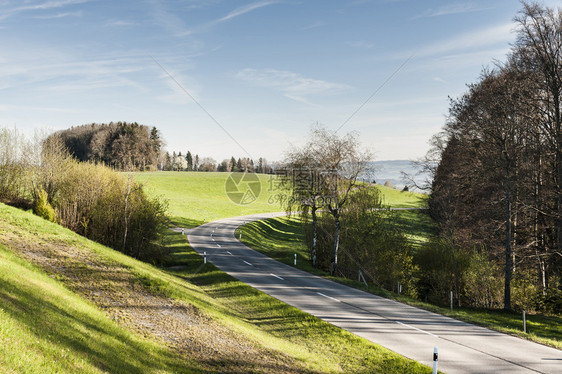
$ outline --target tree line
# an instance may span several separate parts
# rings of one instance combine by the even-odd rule
[[[273,169],[266,159],[261,157],[255,162],[249,157],[224,159],[220,164],[210,157],[201,157],[188,151],[184,154],[164,151],[164,141],[161,137],[160,131],[155,127],[150,127],[136,123],[118,122],[111,122],[107,124],[87,124],[56,132],[50,136],[60,138],[71,155],[79,161],[90,161],[104,164],[118,170],[131,171],[160,170],[172,171],[233,172],[244,172],[271,173]]]
[[[442,270],[440,274],[428,274],[425,278],[426,293],[442,300],[450,290],[454,290],[457,301],[476,306],[512,308],[562,313],[562,33],[562,11],[523,1],[523,8],[516,17],[517,37],[505,61],[483,71],[478,81],[468,86],[468,91],[459,98],[451,99],[449,118],[441,133],[432,138],[433,147],[425,163],[434,174],[429,205],[431,215],[439,224],[441,238],[424,248],[425,261]]]
[[[269,174],[273,173],[273,168],[266,159],[261,157],[255,162],[251,158],[245,157],[236,159],[233,155],[230,159],[224,159],[221,163],[217,163],[213,158],[209,157],[200,158],[198,154],[193,155],[189,150],[184,155],[180,152],[173,151],[171,155],[168,151],[163,155],[161,164],[159,166],[159,170],[176,171],[227,172],[251,172]]]

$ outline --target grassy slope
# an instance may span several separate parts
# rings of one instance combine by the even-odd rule
[[[122,372],[169,372],[196,371],[199,366],[211,371],[237,368],[239,372],[369,372],[408,373],[429,372],[429,369],[326,323],[278,301],[237,281],[208,264],[203,265],[200,257],[191,250],[181,234],[169,233],[170,245],[176,250],[176,263],[182,263],[187,268],[172,273],[163,271],[92,242],[32,215],[0,204],[0,297],[2,301],[0,312],[0,365],[14,372],[95,372],[99,371]],[[202,321],[209,321],[209,327],[219,323],[224,334],[205,344],[217,344],[216,351],[222,350],[221,341],[230,335],[236,337],[235,344],[255,354],[234,361],[210,362],[191,359],[189,353],[170,349],[151,334],[146,339],[124,327],[128,321],[118,319],[119,325],[112,321],[92,303],[84,300],[92,289],[97,293],[105,290],[96,286],[115,276],[117,272],[94,271],[103,263],[111,264],[131,278],[126,282],[143,285],[144,293],[178,300],[194,306]],[[73,266],[48,268],[50,276],[20,258],[16,248],[22,248],[39,259],[43,246],[63,247],[75,257],[88,253],[89,261],[76,264],[83,277],[72,278],[68,275]],[[187,347],[197,346],[197,336],[191,336],[192,341]],[[68,289],[83,293],[80,297]],[[125,286],[113,283],[111,288]],[[184,326],[172,326],[180,330]]]
[[[0,244],[0,367],[8,372],[23,373],[50,373],[73,372],[93,373],[110,372],[118,373],[197,372],[197,363],[186,361],[166,346],[142,337],[120,326],[93,305],[67,289],[59,282],[49,277],[41,270],[14,255],[8,248]]]
[[[279,204],[270,203],[270,199],[274,199],[274,194],[270,185],[272,176],[264,175],[259,175],[261,183],[261,192],[257,200],[247,205],[238,205],[232,202],[228,197],[225,190],[225,183],[229,174],[216,172],[209,173],[197,172],[143,172],[133,174],[136,181],[143,183],[147,191],[156,196],[161,196],[169,201],[169,214],[174,225],[188,228],[197,226],[203,223],[223,218],[250,214],[281,211]]]

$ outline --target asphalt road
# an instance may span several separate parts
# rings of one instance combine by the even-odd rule
[[[249,221],[284,215],[277,213],[237,217],[212,222],[187,231],[188,240],[194,250],[202,255],[206,253],[207,260],[222,270],[255,288],[317,317],[426,365],[432,366],[433,350],[436,345],[439,351],[438,367],[441,372],[450,373],[562,373],[562,351],[513,337],[389,300],[318,277],[278,262],[240,243],[233,234],[237,227]]]

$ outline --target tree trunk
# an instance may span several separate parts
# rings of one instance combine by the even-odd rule
[[[341,224],[338,210],[336,210],[336,212],[332,215],[334,215],[335,223],[335,234],[333,251],[333,255],[331,261],[332,265],[331,270],[331,275],[334,276],[336,271],[337,266],[338,254],[339,244],[340,234],[340,230]]]
[[[504,310],[511,310],[511,291],[512,261],[511,234],[511,185],[509,180],[510,176],[509,166],[508,165],[506,173],[507,174],[505,192],[506,196],[505,211],[505,228],[506,232],[505,243],[505,256],[506,260],[505,267],[505,274],[504,297]]]
[[[317,257],[317,253],[316,249],[317,245],[317,213],[316,215],[317,207],[313,205],[312,210],[312,223],[313,233],[312,254],[312,264],[313,268],[316,268]]]

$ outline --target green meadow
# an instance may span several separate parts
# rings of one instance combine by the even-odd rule
[[[250,204],[243,205],[233,202],[227,194],[226,185],[229,173],[211,172],[167,172],[143,172],[133,173],[135,180],[143,184],[147,192],[155,196],[160,196],[168,200],[169,204],[168,212],[173,225],[188,228],[195,227],[205,222],[236,216],[261,213],[282,211],[277,196],[278,190],[275,184],[275,176],[258,174],[261,189],[257,199]],[[239,189],[243,190],[246,185],[242,184]]]

